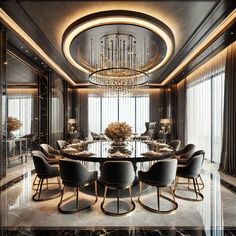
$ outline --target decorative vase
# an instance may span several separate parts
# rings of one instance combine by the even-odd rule
[[[125,146],[125,142],[124,144],[125,140],[124,138],[120,138],[118,139],[114,139],[112,144],[110,145],[113,146]]]

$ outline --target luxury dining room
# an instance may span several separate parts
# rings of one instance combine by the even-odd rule
[[[112,1],[10,0],[0,2],[0,183],[1,235],[199,235],[236,235],[236,70],[236,0],[184,0]]]

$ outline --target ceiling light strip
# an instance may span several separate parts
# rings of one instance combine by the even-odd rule
[[[33,41],[33,39],[13,20],[1,7],[0,9],[0,20],[2,20],[4,24],[8,27],[15,33],[30,46],[31,46],[32,49],[45,61],[59,74],[71,84],[74,86],[77,84],[59,67],[43,50]]]
[[[236,17],[236,10],[234,10],[234,11],[230,13],[224,21],[207,37],[205,41],[200,44],[193,52],[189,54],[179,66],[160,84],[163,86],[176,76],[185,66],[189,63],[199,54],[204,50],[214,41],[227,29],[229,28],[231,24],[235,21]]]

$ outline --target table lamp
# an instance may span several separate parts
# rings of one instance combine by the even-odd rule
[[[161,119],[160,122],[162,130],[167,134],[168,132],[169,134],[171,123],[172,125],[172,119],[170,118],[163,118],[165,119]]]
[[[69,128],[69,132],[73,133],[75,128],[74,124],[76,123],[75,119],[73,118],[72,118],[68,120]]]

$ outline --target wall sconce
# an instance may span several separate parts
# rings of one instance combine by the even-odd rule
[[[69,131],[70,133],[74,133],[75,127],[76,122],[74,118],[72,118],[68,120],[69,127]]]
[[[162,119],[160,120],[161,128],[166,134],[170,132],[171,125],[172,123],[172,119],[170,118],[164,118],[166,119]]]

